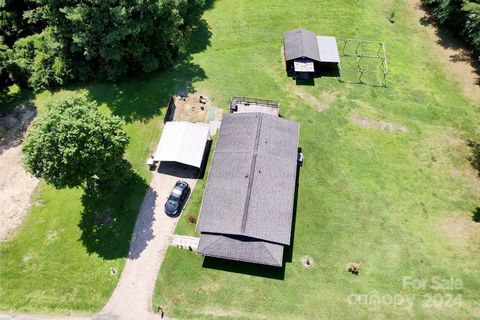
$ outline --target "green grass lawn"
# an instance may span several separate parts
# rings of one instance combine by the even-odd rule
[[[153,305],[162,305],[167,315],[183,319],[221,318],[258,319],[383,319],[415,317],[422,319],[469,319],[480,316],[480,272],[478,266],[478,250],[480,246],[480,223],[472,218],[480,202],[480,181],[467,160],[469,152],[465,140],[479,137],[480,110],[466,99],[437,60],[434,50],[438,44],[432,42],[414,17],[411,5],[402,1],[244,1],[222,0],[204,15],[212,36],[207,50],[193,54],[193,62],[203,68],[206,78],[194,84],[197,89],[215,98],[218,105],[226,108],[230,95],[245,95],[281,99],[281,114],[301,124],[300,146],[305,156],[305,164],[300,174],[292,261],[281,272],[225,262],[214,266],[195,254],[175,248],[169,249],[158,278]],[[300,26],[322,34],[346,38],[381,40],[386,43],[390,72],[387,88],[378,87],[378,76],[366,77],[367,85],[356,84],[354,75],[345,74],[344,83],[332,78],[315,79],[315,86],[298,86],[285,75],[282,58],[282,32]],[[352,121],[353,115],[404,126],[407,132],[390,132],[363,127]],[[461,279],[462,289],[436,290],[432,277]],[[198,213],[205,181],[199,181],[185,213]],[[403,285],[403,278],[410,277],[429,280],[422,290]],[[184,220],[179,223],[176,233],[195,235],[194,226]],[[358,277],[345,272],[348,262],[358,262],[363,267]],[[371,300],[349,303],[355,294],[387,299],[379,303]],[[312,268],[304,269],[299,260],[304,255],[312,256],[316,264]],[[413,305],[389,303],[388,298],[394,296],[413,299]],[[395,10],[395,24],[388,21]]]
[[[280,277],[262,268],[238,268],[227,263],[221,267],[235,271],[229,272],[203,267],[203,257],[170,247],[159,276],[153,304],[164,306],[167,315],[179,318],[309,318],[403,318],[408,317],[469,319],[480,316],[480,273],[478,268],[479,224],[472,220],[473,212],[480,204],[480,184],[467,159],[466,138],[480,138],[478,109],[465,99],[431,52],[437,44],[430,41],[413,16],[411,7],[403,1],[325,1],[246,1],[221,0],[215,3],[194,35],[187,57],[167,71],[125,80],[116,84],[96,83],[72,86],[55,92],[45,92],[33,98],[41,111],[47,101],[79,92],[89,95],[100,104],[102,110],[121,116],[127,121],[126,129],[132,140],[126,154],[136,173],[133,179],[107,199],[85,200],[80,190],[55,190],[41,183],[37,191],[33,208],[15,238],[0,245],[0,309],[30,312],[95,312],[105,304],[117,282],[123,266],[136,216],[150,177],[144,162],[160,136],[163,113],[170,93],[197,90],[211,97],[215,105],[226,109],[231,95],[245,95],[281,99],[281,114],[301,124],[300,146],[305,156],[305,164],[300,173],[293,256]],[[343,83],[333,78],[316,79],[315,86],[298,86],[286,76],[283,68],[282,33],[300,26],[326,35],[386,41],[390,72],[387,88],[378,87],[377,76],[366,77],[367,85],[354,84],[355,76],[346,74]],[[403,276],[429,279],[434,276],[463,280],[462,290],[444,291],[402,289]],[[404,306],[348,304],[350,294],[372,294],[379,295],[417,295],[414,305],[406,310]],[[198,213],[205,180],[199,181],[177,229],[177,233],[195,235],[194,226],[186,220],[187,213]],[[362,127],[352,122],[352,114],[402,125],[409,130],[404,133],[391,133]],[[462,295],[462,306],[428,308],[424,295],[433,293]],[[109,228],[97,228],[93,222],[96,214],[106,212],[116,218]],[[360,262],[363,268],[358,277],[345,272],[347,262]],[[306,254],[315,259],[315,266],[304,270],[299,261]],[[115,276],[110,276],[110,266],[118,270]],[[395,23],[388,22],[394,9]]]

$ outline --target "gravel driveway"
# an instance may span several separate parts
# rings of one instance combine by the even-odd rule
[[[176,226],[178,219],[169,217],[163,212],[163,206],[175,183],[179,178],[187,181],[193,190],[196,183],[196,173],[194,169],[189,169],[185,166],[172,164],[162,165],[159,172],[154,172],[153,177],[139,213],[132,238],[129,255],[117,287],[107,304],[96,318],[101,319],[159,319],[159,315],[153,315],[151,308],[151,302],[157,276]]]
[[[85,319],[106,320],[137,319],[141,320],[160,319],[160,315],[152,313],[151,302],[157,276],[174,232],[178,218],[171,218],[164,213],[163,208],[165,202],[177,180],[182,179],[188,182],[192,191],[197,181],[197,173],[195,169],[176,164],[162,165],[159,171],[153,173],[153,177],[139,212],[131,242],[129,253],[123,272],[115,290],[107,304],[99,314],[92,317],[70,316],[40,316],[11,313],[0,314],[0,319],[44,320],[65,319],[76,320]],[[163,319],[167,319],[166,315]]]

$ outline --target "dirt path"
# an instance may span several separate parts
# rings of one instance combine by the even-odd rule
[[[22,160],[21,143],[26,130],[36,113],[34,108],[20,106],[7,115],[0,117],[0,242],[12,237],[15,231],[21,224],[26,216],[31,203],[31,198],[39,180],[27,173],[23,167]]]
[[[0,156],[0,170],[1,174],[0,183],[0,241],[10,238],[16,229],[23,221],[30,207],[32,194],[38,183],[38,179],[34,178],[23,169],[22,164],[22,159],[21,146],[19,145],[4,151]]]
[[[179,166],[172,166],[161,169],[163,173],[155,172],[148,191],[142,204],[137,220],[127,261],[118,284],[110,300],[96,319],[158,319],[159,315],[153,315],[151,305],[152,297],[155,286],[156,278],[175,229],[178,218],[171,218],[165,215],[163,208],[164,203],[175,183],[181,177],[188,182],[192,189],[195,185],[194,173]]]
[[[458,83],[460,89],[469,100],[476,104],[480,104],[480,89],[479,80],[480,76],[479,71],[473,66],[473,58],[470,52],[464,48],[464,44],[460,41],[440,28],[436,27],[431,18],[422,8],[420,0],[409,0],[414,10],[416,23],[420,25],[419,29],[424,30],[436,45],[432,46],[432,54],[437,57],[438,62],[443,66],[449,76]]]

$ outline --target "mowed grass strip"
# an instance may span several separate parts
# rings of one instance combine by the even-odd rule
[[[246,1],[218,1],[204,16],[212,34],[209,48],[192,56],[205,72],[207,79],[196,84],[197,89],[207,92],[227,109],[228,97],[237,94],[281,99],[281,114],[301,123],[300,145],[306,158],[300,173],[292,262],[287,262],[284,272],[261,272],[262,268],[225,263],[214,268],[205,267],[204,258],[184,250],[169,248],[158,278],[153,306],[163,306],[167,316],[185,319],[339,319],[350,318],[403,319],[409,317],[424,319],[470,319],[479,315],[480,285],[477,254],[480,243],[480,226],[472,217],[480,202],[480,180],[468,162],[469,150],[465,142],[467,138],[479,138],[478,126],[480,115],[477,107],[468,102],[437,60],[433,50],[438,44],[431,41],[414,16],[411,4],[400,1]],[[357,84],[355,76],[340,82],[333,78],[316,78],[314,86],[297,86],[283,72],[282,33],[295,27],[304,27],[321,34],[350,38],[385,41],[390,71],[386,88],[381,87],[377,76],[366,77],[366,85]],[[432,282],[432,277],[461,279],[461,289],[438,289]],[[404,127],[405,131],[388,131],[354,121],[356,115],[375,123],[385,122]],[[187,212],[198,213],[203,183],[198,183]],[[403,283],[404,277],[426,280],[427,286],[421,290]],[[344,271],[348,262],[360,263],[362,268],[358,277]],[[314,258],[314,266],[306,270],[299,261],[305,254]],[[195,234],[192,226],[179,222],[177,233]],[[388,301],[396,295],[405,299],[399,305]],[[395,23],[388,21],[394,10]]]

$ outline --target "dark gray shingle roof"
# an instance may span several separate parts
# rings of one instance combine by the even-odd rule
[[[203,199],[197,230],[202,233],[201,238],[207,233],[242,236],[289,246],[290,240],[296,178],[299,127],[298,123],[266,114],[256,113],[241,113],[239,114],[224,114]]]
[[[235,236],[216,234],[202,233],[199,244],[198,253],[203,255],[216,257],[220,258],[248,262],[276,266],[282,266],[283,262],[283,255],[284,247],[283,245],[271,243],[256,239],[240,236]]]
[[[287,61],[305,57],[317,61],[321,61],[316,34],[308,30],[304,29],[296,29],[289,31],[284,34],[284,42],[285,58]]]

